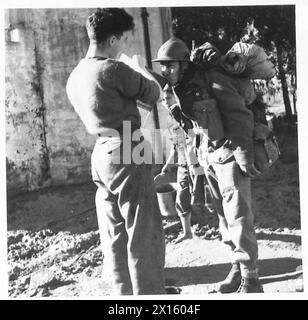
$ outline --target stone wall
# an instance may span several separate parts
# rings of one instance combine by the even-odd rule
[[[95,138],[89,135],[68,101],[65,90],[66,81],[71,71],[86,53],[88,45],[88,41],[84,24],[90,9],[6,9],[5,14],[6,40],[5,75],[6,148],[7,168],[7,190],[9,195],[55,185],[76,183],[88,181],[90,177],[90,157]],[[170,20],[170,11],[166,8],[146,8],[149,14],[148,21],[152,59],[156,56],[157,48],[171,35]],[[127,8],[128,12],[134,16],[136,24],[134,41],[127,55],[138,54],[145,56],[145,50],[143,30],[140,8]],[[165,111],[159,106],[160,119],[163,125],[166,118]],[[147,119],[147,127],[154,127],[152,113]],[[142,112],[143,122],[147,116],[147,112]],[[157,66],[153,65],[154,70],[158,71]]]

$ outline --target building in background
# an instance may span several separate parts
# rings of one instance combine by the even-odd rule
[[[96,137],[89,135],[70,104],[67,98],[65,89],[67,78],[80,59],[85,56],[88,46],[88,40],[85,27],[86,18],[91,9],[5,9],[5,104],[6,134],[7,188],[8,195],[29,191],[51,186],[84,182],[90,180],[90,157]],[[136,24],[136,29],[134,41],[127,55],[140,54],[147,59],[148,66],[152,68],[151,59],[155,58],[158,48],[171,36],[171,12],[169,8],[154,8],[126,8],[127,12],[134,16]],[[147,121],[146,126],[153,129],[162,126],[161,122],[166,120],[166,112],[158,105],[158,112],[152,112],[149,117],[145,111],[141,111],[143,121]],[[158,72],[157,67],[153,63],[153,69]]]

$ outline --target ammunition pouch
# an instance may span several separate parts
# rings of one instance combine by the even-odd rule
[[[264,124],[260,123],[255,123],[253,134],[254,144],[254,160],[255,166],[259,171],[263,172],[269,168],[279,159],[280,153],[279,147],[275,136],[270,128]]]
[[[224,136],[224,130],[219,110],[215,99],[202,99],[204,100],[195,101],[193,104],[193,110],[196,121],[201,128],[204,129],[210,141],[214,141],[222,139]]]

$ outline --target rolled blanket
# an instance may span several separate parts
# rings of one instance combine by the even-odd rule
[[[247,77],[251,79],[263,79],[267,80],[272,78],[276,72],[274,65],[270,60],[263,48],[255,44],[251,44],[238,42],[233,45],[233,46],[220,60],[220,65],[229,73],[234,74],[238,74],[244,77]]]

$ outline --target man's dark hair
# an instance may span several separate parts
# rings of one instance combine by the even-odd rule
[[[122,8],[99,8],[88,16],[86,24],[87,31],[90,41],[96,41],[99,43],[101,43],[108,39],[110,36],[114,35],[119,38],[122,36],[124,31],[134,30],[134,18],[130,15]]]

